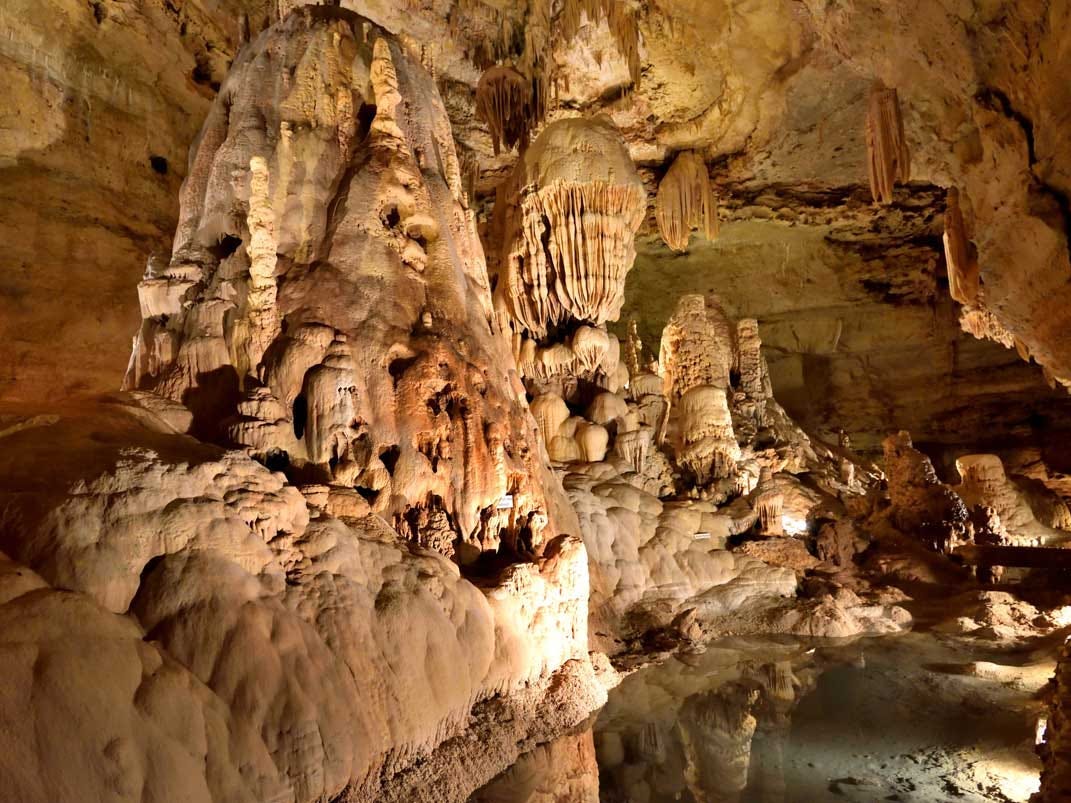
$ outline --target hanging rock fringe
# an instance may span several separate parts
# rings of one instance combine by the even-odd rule
[[[523,248],[511,260],[508,279],[514,317],[538,338],[546,336],[548,327],[572,318],[600,325],[617,312],[625,277],[635,258],[633,236],[645,213],[645,197],[641,187],[594,182],[577,184],[558,181],[528,195],[523,204]]]
[[[958,189],[953,187],[948,190],[944,218],[944,231],[943,240],[951,297],[963,305],[973,305],[977,300],[980,288],[979,277],[979,268],[975,251],[968,239],[960,205]]]
[[[705,162],[699,155],[690,150],[679,154],[660,183],[655,202],[655,217],[663,240],[673,251],[682,252],[687,250],[693,227],[697,228],[709,240],[713,240],[718,234],[717,204],[709,179]]]
[[[879,81],[871,90],[866,123],[866,139],[871,193],[875,203],[890,204],[893,200],[893,191],[896,183],[905,183],[910,180],[910,156],[906,141],[897,90],[884,87]]]
[[[605,19],[621,54],[625,58],[634,87],[638,83],[640,75],[639,40],[639,28],[636,16],[628,4],[622,0],[565,0],[561,15],[561,29],[565,40],[572,40],[579,32],[583,15],[595,24]]]
[[[447,23],[451,41],[459,43],[463,52],[479,69],[484,70],[505,59],[519,55],[523,42],[520,32],[520,20],[512,19],[498,9],[482,0],[456,0],[447,17]]]
[[[566,0],[555,27],[552,0],[529,0],[523,30],[523,46],[514,27],[498,17],[497,37],[485,47],[477,48],[471,54],[478,66],[486,69],[477,87],[477,114],[490,128],[496,156],[503,142],[509,149],[518,144],[522,151],[526,148],[532,131],[544,121],[554,81],[553,64],[547,57],[552,47],[551,36],[552,30],[569,42],[578,34],[584,17],[595,23],[605,19],[621,53],[627,62],[633,86],[638,83],[640,74],[639,31],[636,16],[627,4],[618,0]],[[503,65],[487,66],[519,51],[516,69]],[[463,15],[451,16],[451,24],[460,30]],[[475,0],[463,0],[464,5]]]
[[[502,65],[492,67],[482,74],[476,90],[476,111],[478,118],[487,124],[490,133],[495,155],[499,155],[503,142],[509,150],[518,145],[522,152],[528,147],[530,130],[538,123],[533,106],[533,93],[530,81],[512,67]]]
[[[523,54],[518,64],[519,71],[531,81],[531,118],[535,126],[545,119],[551,84],[551,68],[547,60],[547,55],[551,48],[552,10],[552,0],[529,0],[525,25]]]

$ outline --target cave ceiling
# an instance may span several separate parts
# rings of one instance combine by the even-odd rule
[[[947,164],[933,154],[950,143],[958,159],[978,145],[952,95],[963,85],[988,86],[1011,125],[1007,147],[1028,149],[1039,200],[1057,203],[1068,178],[1051,126],[1026,127],[1032,105],[1047,100],[1055,115],[1071,105],[1052,102],[1067,87],[1037,86],[1033,96],[1006,78],[1016,67],[1014,45],[1042,50],[1053,44],[1031,38],[1029,11],[1004,3],[961,3],[956,11],[928,7],[915,21],[869,2],[851,3],[853,14],[818,0],[648,0],[630,3],[639,25],[641,74],[637,85],[607,23],[585,20],[575,38],[552,37],[549,61],[556,77],[547,119],[606,114],[618,125],[652,199],[675,153],[693,148],[706,160],[721,206],[722,232],[714,244],[694,237],[686,254],[674,254],[662,243],[651,216],[641,230],[622,319],[633,318],[651,348],[680,294],[715,292],[733,314],[757,317],[777,396],[802,423],[821,435],[846,429],[861,448],[872,450],[889,429],[910,428],[919,442],[956,445],[970,440],[1030,437],[1069,408],[1065,392],[1049,390],[1037,366],[1021,362],[1013,350],[962,333],[949,295],[941,239]],[[0,397],[39,397],[60,384],[67,393],[115,388],[136,309],[128,292],[150,254],[167,251],[188,149],[238,45],[241,15],[255,34],[277,11],[277,0],[179,0],[62,2],[56,15],[34,14],[30,0],[14,0],[0,16],[0,73],[21,99],[17,108],[0,111],[0,198],[10,266],[0,283],[3,335],[0,356]],[[527,4],[513,0],[342,1],[406,41],[436,76],[485,225],[498,187],[514,166],[516,151],[494,152],[486,126],[474,115],[479,51],[523,32]],[[913,179],[887,208],[873,206],[868,193],[863,125],[869,88],[876,77],[898,80],[904,100],[907,136],[915,156]],[[103,300],[89,316],[70,316],[70,306],[89,296]],[[986,280],[1013,296],[1014,278],[996,270]],[[101,157],[86,162],[86,143]]]

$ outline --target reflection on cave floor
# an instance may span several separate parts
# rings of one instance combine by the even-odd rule
[[[536,749],[471,799],[478,803],[541,803],[690,801],[694,803],[812,803],[823,801],[934,803],[938,801],[1025,801],[1037,789],[1040,764],[1033,751],[1042,705],[1034,698],[1054,670],[1050,657],[921,632],[905,635],[835,643],[774,638],[720,641],[700,654],[679,656],[633,673],[615,689],[590,730]]]

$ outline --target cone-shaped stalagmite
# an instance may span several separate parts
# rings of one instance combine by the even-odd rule
[[[910,180],[910,156],[906,140],[897,91],[886,87],[879,82],[871,89],[866,122],[866,137],[871,194],[876,203],[887,204],[892,203],[894,186],[898,183],[905,183]]]
[[[679,154],[660,183],[655,203],[655,215],[662,238],[671,249],[681,253],[687,249],[692,230],[697,229],[708,239],[713,239],[718,232],[717,204],[708,176],[705,162],[696,152],[688,151]]]

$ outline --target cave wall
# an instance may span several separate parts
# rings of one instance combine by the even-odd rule
[[[167,251],[178,208],[178,190],[186,171],[187,153],[235,51],[239,6],[249,7],[255,25],[266,17],[269,1],[193,0],[189,2],[106,0],[13,0],[0,7],[0,78],[6,98],[0,109],[0,236],[6,244],[0,291],[0,398],[30,400],[85,391],[117,389],[138,310],[128,288],[139,278],[151,253]]]

